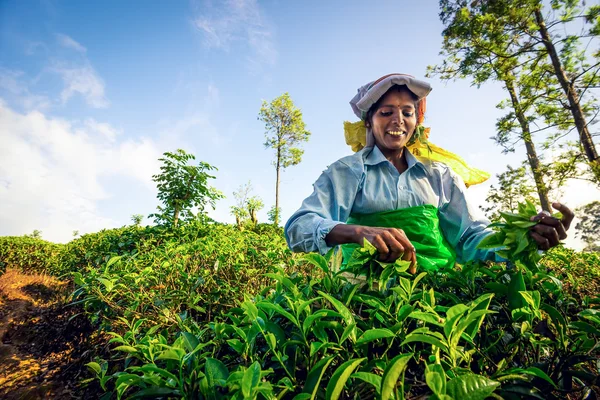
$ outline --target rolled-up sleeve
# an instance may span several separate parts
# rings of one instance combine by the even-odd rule
[[[362,174],[354,170],[342,161],[338,161],[324,171],[313,185],[314,189],[312,194],[304,200],[299,210],[292,215],[284,227],[285,237],[290,249],[295,252],[312,252],[317,251],[324,254],[332,248],[325,243],[325,236],[337,225],[343,223],[348,219],[357,194]]]
[[[460,177],[448,169],[442,177],[443,194],[442,198],[446,201],[439,206],[440,220],[440,226],[446,238],[451,245],[456,250],[459,261],[463,262],[475,260],[480,260],[484,261],[489,260],[500,260],[493,251],[477,249],[477,245],[487,236],[495,232],[486,227],[491,223],[483,216],[482,212],[478,210],[468,202],[466,194],[466,186]]]

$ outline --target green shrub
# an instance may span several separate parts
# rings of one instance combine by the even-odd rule
[[[0,273],[2,273],[8,268],[16,269],[26,273],[41,273],[56,274],[60,271],[60,267],[59,257],[65,245],[52,243],[41,239],[26,237],[20,237],[8,236],[6,237],[0,237]]]

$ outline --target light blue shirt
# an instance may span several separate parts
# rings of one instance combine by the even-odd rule
[[[405,150],[408,169],[400,174],[390,161],[386,159],[377,146],[365,148],[354,154],[343,158],[335,162],[324,171],[315,183],[313,193],[304,200],[299,210],[292,215],[285,226],[285,236],[289,247],[296,252],[309,252],[318,251],[323,254],[330,250],[325,241],[325,237],[336,225],[345,223],[351,214],[367,214],[430,204],[437,207],[442,232],[450,244],[456,251],[459,261],[480,260],[495,260],[494,252],[475,249],[479,242],[494,231],[487,228],[489,222],[478,209],[468,203],[466,196],[466,187],[462,179],[443,163],[417,160],[409,151]]]

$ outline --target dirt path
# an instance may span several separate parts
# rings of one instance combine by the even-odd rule
[[[91,361],[91,353],[94,330],[83,315],[74,316],[77,311],[65,304],[69,289],[66,282],[44,275],[24,275],[14,270],[7,270],[0,278],[0,399],[59,399],[92,398],[98,397],[93,395],[89,396],[91,388],[85,389],[80,388],[78,382],[83,378],[89,377],[83,364]]]

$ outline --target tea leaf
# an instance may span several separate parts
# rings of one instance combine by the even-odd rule
[[[241,384],[242,392],[245,398],[252,398],[252,395],[260,380],[261,371],[260,364],[256,360],[251,366],[247,368],[243,375]]]
[[[361,345],[376,340],[380,339],[385,338],[395,337],[395,334],[388,329],[382,328],[375,328],[364,332],[361,336],[356,342],[357,345]]]
[[[380,393],[381,387],[382,377],[378,375],[372,373],[366,372],[356,372],[351,375],[350,378],[353,378],[361,380],[372,385],[375,389],[378,394]]]
[[[344,388],[346,382],[352,373],[358,366],[358,365],[368,358],[361,358],[359,359],[349,360],[338,367],[331,378],[327,386],[325,398],[328,400],[337,400],[340,396]]]
[[[335,357],[333,355],[322,359],[310,370],[304,386],[302,392],[310,394],[310,398],[314,399],[320,386],[320,382],[326,369],[331,363]]]
[[[425,371],[426,382],[429,388],[439,397],[446,394],[446,376],[445,372],[443,368],[440,364],[431,364],[426,366],[426,373]]]
[[[209,389],[213,389],[215,385],[223,386],[227,380],[229,376],[229,372],[226,366],[220,361],[216,359],[212,358],[206,358],[205,369],[205,373]]]
[[[496,388],[500,385],[500,383],[492,380],[481,375],[477,375],[471,373],[462,375],[452,379],[447,383],[447,388],[446,392],[451,398],[456,399],[484,400],[493,393]]]
[[[405,370],[408,363],[413,356],[412,352],[411,354],[406,354],[398,355],[388,363],[385,370],[382,378],[381,395],[381,400],[388,400],[393,397],[393,396],[398,380]],[[403,386],[403,381],[400,385]]]

